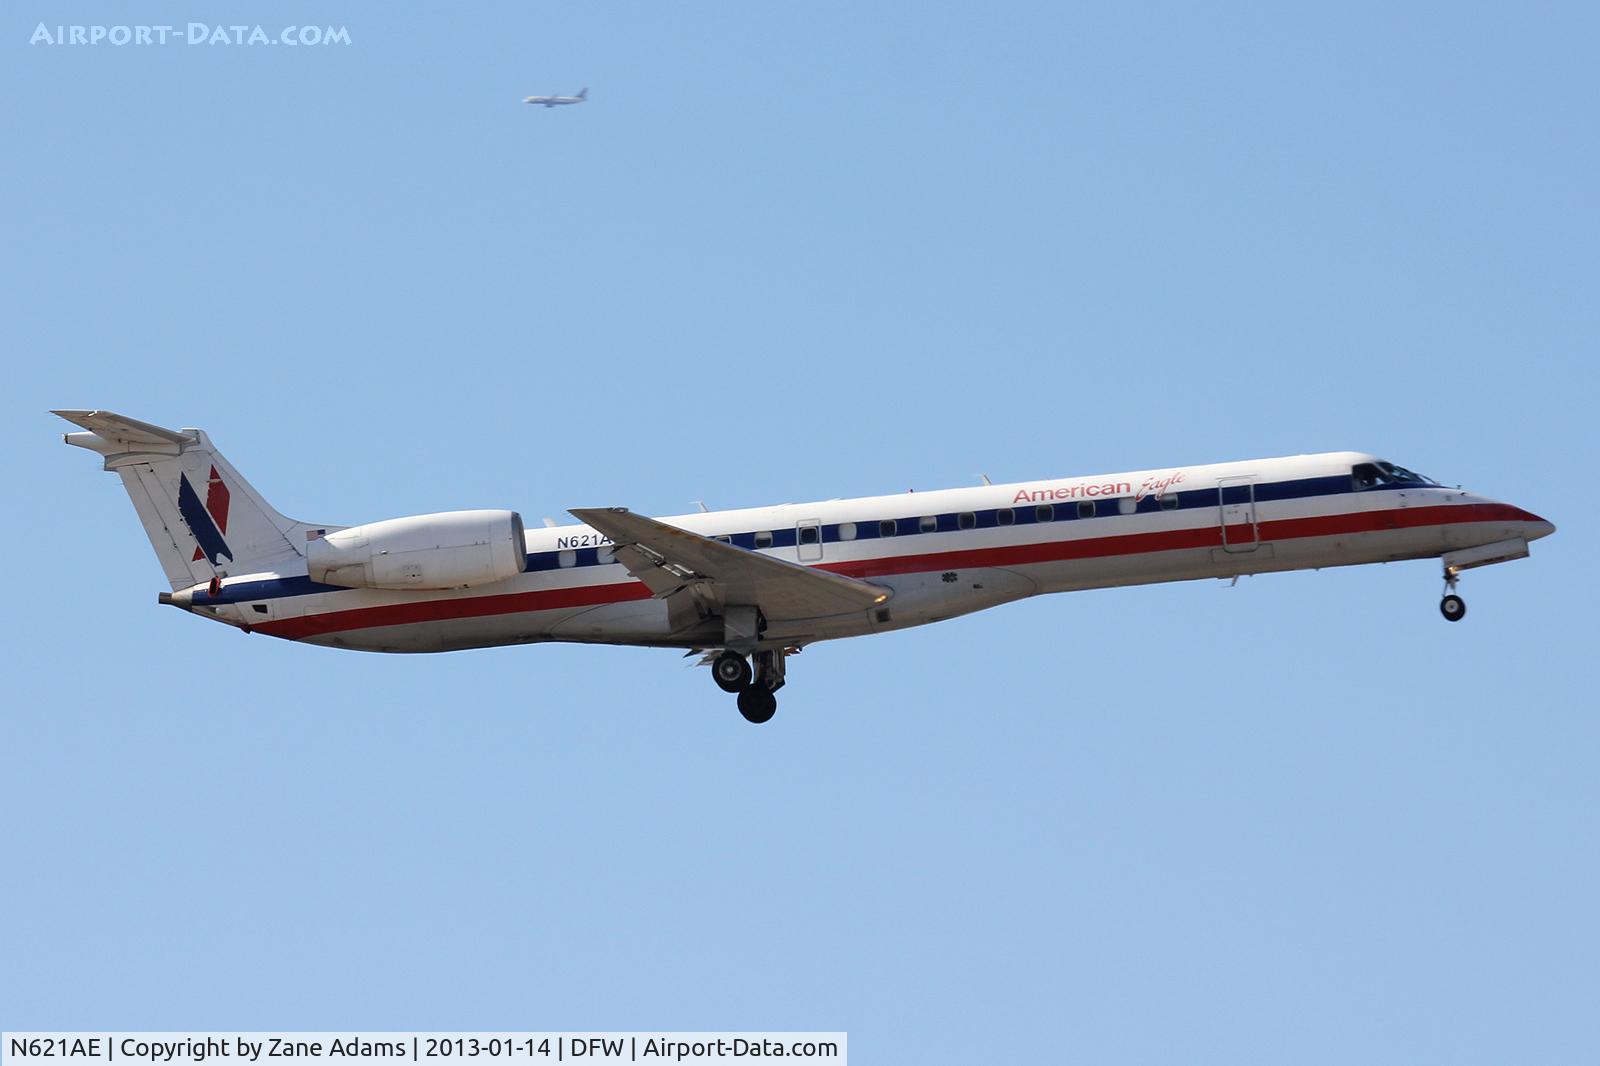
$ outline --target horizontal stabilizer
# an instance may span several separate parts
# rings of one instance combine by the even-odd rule
[[[146,445],[184,446],[196,443],[196,437],[103,410],[54,410],[53,413],[90,431],[108,442],[131,446],[126,450],[133,450]]]

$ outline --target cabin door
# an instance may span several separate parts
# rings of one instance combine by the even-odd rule
[[[1259,543],[1253,476],[1223,478],[1219,482],[1219,503],[1222,547],[1228,553],[1245,553],[1255,551]]]

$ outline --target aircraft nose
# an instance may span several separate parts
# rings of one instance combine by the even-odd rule
[[[1511,507],[1509,517],[1513,518],[1521,527],[1520,531],[1525,540],[1531,541],[1548,536],[1554,532],[1556,528],[1553,523],[1542,517],[1519,507]]]
[[[1503,521],[1508,535],[1519,537],[1529,542],[1551,535],[1557,530],[1555,524],[1537,514],[1510,503],[1482,497],[1477,498],[1487,505],[1490,514]]]

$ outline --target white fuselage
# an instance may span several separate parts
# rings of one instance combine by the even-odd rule
[[[1042,593],[1430,557],[1500,541],[1537,539],[1554,529],[1541,518],[1507,504],[1425,482],[1362,486],[1352,467],[1376,461],[1367,454],[1343,452],[685,515],[662,519],[672,525],[794,562],[869,581],[893,593],[881,607],[765,631],[762,647],[781,647],[921,625]],[[422,592],[339,588],[315,584],[302,572],[229,576],[216,595],[195,591],[192,608],[250,630],[312,643],[371,651],[428,652],[548,640],[697,648],[720,646],[722,630],[711,623],[673,632],[666,606],[610,556],[610,541],[585,525],[527,531],[528,571],[506,581],[467,590]]]

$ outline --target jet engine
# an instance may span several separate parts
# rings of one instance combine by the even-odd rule
[[[467,588],[490,584],[513,577],[527,569],[523,521],[518,513],[504,510],[470,510],[397,518],[334,531],[307,544],[308,573],[313,581],[346,587],[402,590]]]

